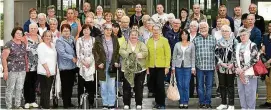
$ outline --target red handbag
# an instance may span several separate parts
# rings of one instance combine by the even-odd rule
[[[268,71],[263,63],[261,59],[260,58],[254,66],[253,64],[253,68],[255,76],[259,76],[264,75],[268,73]]]

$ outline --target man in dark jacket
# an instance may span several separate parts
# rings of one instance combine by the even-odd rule
[[[87,17],[85,20],[84,24],[86,24],[90,25],[92,29],[91,30],[91,36],[94,37],[101,36],[102,34],[100,30],[94,26],[94,22],[93,18]],[[79,37],[83,36],[83,32],[82,34],[81,32]]]
[[[85,24],[85,22],[84,22],[86,18],[86,14],[89,12],[90,12],[91,7],[90,3],[86,2],[83,4],[83,13],[80,13],[78,17],[80,19],[81,25]]]
[[[256,44],[259,50],[261,47],[261,43],[262,39],[261,35],[262,35],[260,30],[255,26],[255,15],[253,14],[249,14],[247,17],[247,21],[248,25],[247,29],[250,30],[251,30],[250,33],[250,40],[255,43],[256,43]]]
[[[233,33],[234,31],[234,20],[230,17],[227,15],[227,9],[225,5],[220,5],[219,8],[219,13],[217,17],[218,18],[225,18],[229,20],[230,22],[230,26]],[[216,23],[216,19],[213,23],[213,28],[215,28],[217,24]]]
[[[256,19],[255,24],[255,26],[261,30],[262,36],[265,32],[265,25],[264,18],[261,16],[257,14],[257,5],[253,3],[249,6],[249,10],[250,14],[254,14],[255,16],[255,21]]]
[[[135,24],[139,25],[137,26],[139,27],[143,26],[142,18],[144,14],[142,13],[142,9],[141,4],[137,4],[135,7],[135,9],[136,13],[131,16],[130,19],[129,27],[132,28],[133,25]]]

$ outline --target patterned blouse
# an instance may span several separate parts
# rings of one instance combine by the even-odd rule
[[[94,57],[92,51],[93,45],[94,47],[95,38],[91,37],[90,38],[89,40],[85,40],[85,36],[81,37],[77,40],[76,45],[76,51],[78,59],[78,60],[77,64],[80,69],[80,70],[79,74],[87,81],[94,81],[94,79],[93,75],[95,71],[95,62]],[[85,67],[82,62],[85,62],[90,64],[90,67],[88,68]]]
[[[16,72],[25,71],[26,64],[25,60],[26,52],[25,44],[24,43],[18,44],[17,44],[13,41],[12,40],[10,41],[5,44],[4,49],[9,49],[10,51],[10,53],[7,59],[7,62],[8,72]]]
[[[27,36],[27,45],[26,49],[28,53],[28,58],[27,56],[28,63],[28,67],[29,71],[37,71],[38,60],[38,56],[37,49],[38,46],[41,41],[40,36],[38,36],[38,42],[35,41],[30,38],[30,36]]]

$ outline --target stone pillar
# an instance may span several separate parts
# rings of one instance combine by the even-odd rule
[[[147,15],[148,13],[151,17],[152,14],[153,4],[154,6],[153,1],[154,0],[146,0],[146,4],[147,8],[146,6],[147,10]]]
[[[117,5],[119,4],[117,2],[119,1],[115,0],[111,0],[110,3],[111,3],[110,8],[111,13],[114,15],[115,11],[118,7]],[[114,19],[113,17],[112,19]]]
[[[240,0],[240,6],[242,10],[242,14],[247,13],[249,13],[249,5],[251,4],[251,0]]]
[[[14,27],[14,0],[4,0],[4,41],[5,43],[10,40],[12,39],[11,32]]]

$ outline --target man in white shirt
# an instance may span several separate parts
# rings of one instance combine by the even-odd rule
[[[152,20],[156,23],[160,23],[162,27],[164,25],[167,20],[168,22],[167,15],[168,14],[164,13],[164,8],[162,4],[158,4],[156,7],[156,9],[157,13],[152,16]]]
[[[241,22],[242,10],[240,6],[238,6],[234,8],[234,18],[233,16],[234,24],[234,29],[235,27],[234,31],[234,35],[237,36],[237,34],[239,30],[239,29],[241,26]]]

